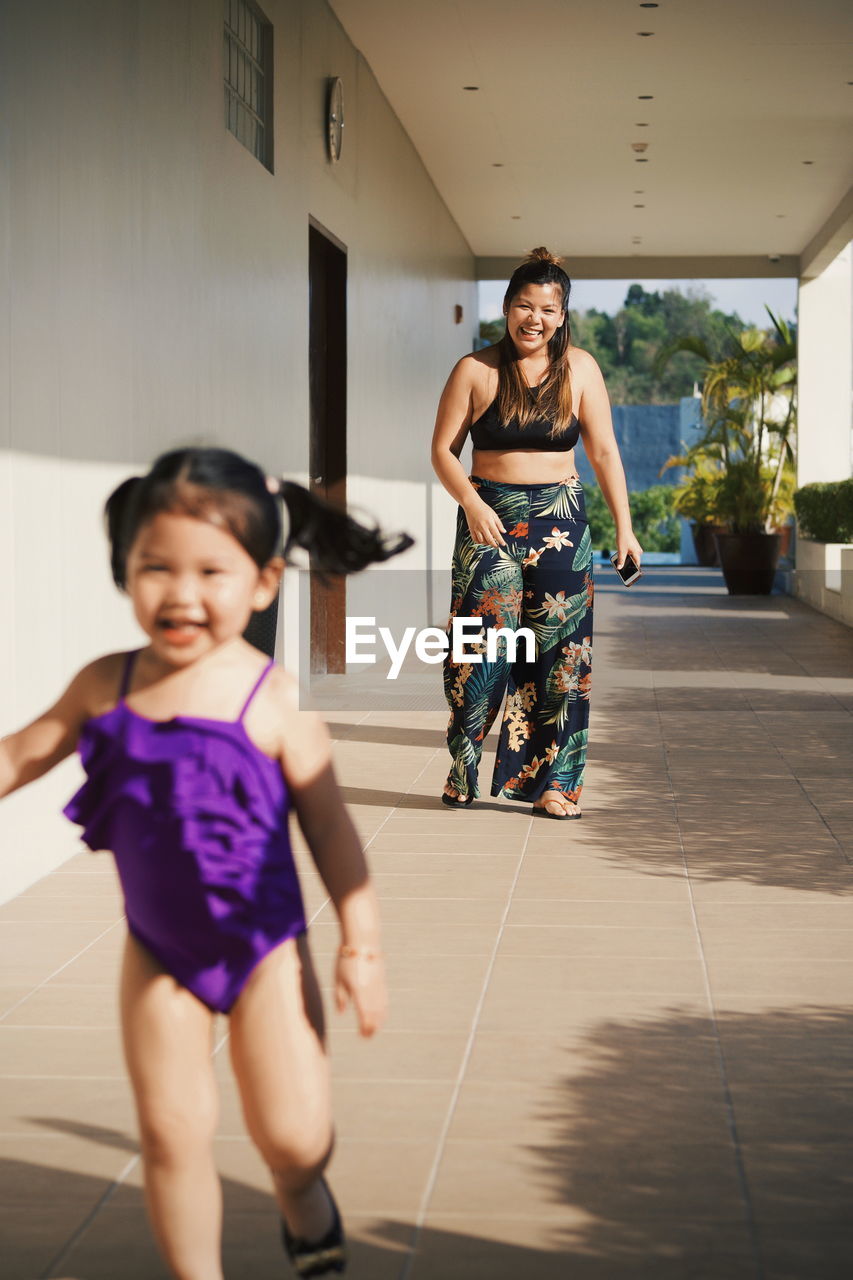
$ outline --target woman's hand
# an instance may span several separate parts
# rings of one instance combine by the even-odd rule
[[[632,530],[621,534],[617,532],[617,556],[616,569],[621,569],[625,562],[626,557],[630,554],[639,568],[642,560],[643,550]]]
[[[370,1037],[380,1028],[387,1014],[387,991],[383,959],[380,953],[363,948],[342,946],[337,957],[335,977],[335,999],[338,1012],[344,1013],[351,999],[355,1007],[360,1035]]]
[[[500,518],[494,510],[478,496],[463,505],[471,537],[474,542],[497,547],[506,545],[502,535],[506,530]]]

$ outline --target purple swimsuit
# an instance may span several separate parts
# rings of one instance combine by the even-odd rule
[[[117,706],[85,722],[77,745],[88,778],[63,811],[71,820],[83,826],[82,839],[93,850],[112,850],[122,884],[129,930],[175,979],[216,1012],[230,1010],[255,966],[276,946],[306,930],[304,909],[288,834],[289,794],[279,765],[252,742],[244,726],[245,713],[274,663],[266,666],[235,722],[178,715],[167,721],[153,721],[129,709],[125,700],[136,652],[127,657]]]

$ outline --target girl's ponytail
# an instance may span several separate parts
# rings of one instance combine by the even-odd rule
[[[413,539],[406,533],[387,534],[376,525],[369,527],[357,521],[346,512],[315,496],[302,486],[288,480],[273,481],[269,487],[275,487],[285,507],[284,556],[295,545],[309,552],[311,568],[323,573],[344,574],[356,572],[373,563],[388,560],[413,545]]]

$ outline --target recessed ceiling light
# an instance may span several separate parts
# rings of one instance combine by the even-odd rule
[[[643,209],[646,207],[644,203],[636,203],[632,206],[636,209]]]
[[[511,215],[511,220],[521,220],[521,215]]]
[[[642,31],[635,33],[641,37],[649,37],[654,35],[656,33],[649,31]]]
[[[644,190],[640,189],[635,189],[632,194],[644,194]]]
[[[504,167],[502,162],[494,162],[491,167]]]
[[[479,90],[479,86],[471,85],[466,85],[462,87],[466,91],[471,92]]]
[[[787,216],[783,213],[777,213],[779,214],[775,214],[776,218],[782,219],[786,217]]]
[[[801,164],[808,165],[813,165],[815,161],[811,160],[804,160]]]
[[[654,95],[638,95],[638,100],[642,100],[646,101],[654,99]]]
[[[635,122],[635,127],[649,127],[649,126],[648,122]]]
[[[642,0],[639,7],[648,8],[655,8],[660,7],[656,0]]]
[[[635,163],[647,163],[649,159],[648,157],[635,157]]]

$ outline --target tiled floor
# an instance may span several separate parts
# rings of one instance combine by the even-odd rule
[[[332,1175],[353,1237],[352,1277],[379,1280],[849,1280],[853,1266],[853,633],[785,597],[729,599],[714,571],[659,570],[630,592],[604,584],[597,597],[593,730],[584,822],[560,825],[531,817],[528,807],[485,800],[464,813],[449,813],[436,802],[446,769],[441,712],[377,712],[334,715],[340,772],[370,854],[383,905],[393,1000],[391,1023],[375,1042],[359,1041],[350,1019],[330,1018],[340,1135]],[[0,910],[4,959],[0,1215],[5,1279],[153,1280],[164,1275],[144,1225],[133,1119],[118,1044],[114,987],[123,923],[108,861],[82,855]],[[261,1280],[285,1275],[265,1172],[243,1134],[224,1054],[220,1054],[224,1106],[217,1152],[226,1194],[225,1274]],[[314,874],[305,870],[316,951],[327,974],[336,932]]]

